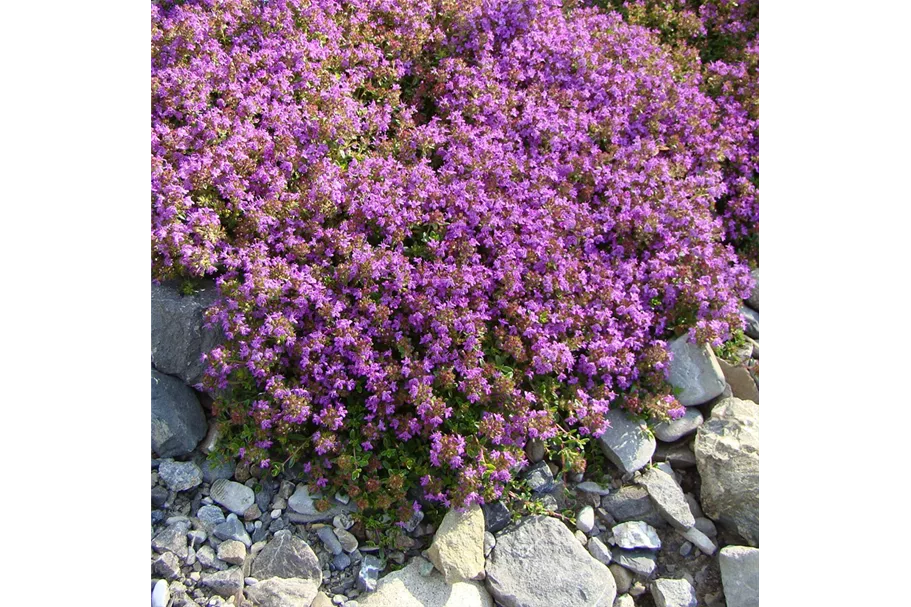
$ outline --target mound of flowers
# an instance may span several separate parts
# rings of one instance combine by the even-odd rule
[[[736,164],[742,139],[724,103],[707,93],[702,70],[686,69],[654,30],[627,23],[619,13],[547,0],[248,0],[200,0],[152,5],[152,268],[157,279],[216,278],[220,298],[209,319],[223,330],[226,341],[210,354],[207,383],[234,453],[265,468],[303,461],[312,485],[346,492],[363,508],[397,508],[401,521],[412,514],[408,488],[422,486],[421,498],[457,507],[499,499],[530,438],[545,440],[577,472],[585,466],[579,444],[603,431],[610,406],[662,417],[683,412],[665,379],[668,338],[689,331],[694,339],[719,344],[741,325],[738,307],[751,288],[748,270],[725,239],[725,222],[714,213],[717,202],[730,196],[730,165]]]

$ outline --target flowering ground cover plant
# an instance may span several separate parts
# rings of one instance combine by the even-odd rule
[[[406,499],[409,487],[422,487],[421,499],[459,507],[499,499],[530,438],[540,438],[562,455],[565,468],[581,471],[584,440],[603,431],[609,406],[661,417],[683,412],[665,379],[668,338],[689,331],[695,339],[719,344],[741,325],[737,309],[751,287],[748,269],[727,241],[752,220],[730,171],[754,161],[742,139],[751,126],[732,119],[728,100],[739,91],[712,95],[697,56],[688,64],[653,30],[626,22],[619,12],[547,0],[279,0],[233,1],[202,0],[152,5],[152,266],[155,279],[216,278],[220,299],[210,316],[227,340],[210,354],[207,382],[234,453],[265,468],[303,461],[312,485],[349,493],[362,509],[396,508],[402,521],[419,505]],[[716,204],[729,201],[718,218]]]

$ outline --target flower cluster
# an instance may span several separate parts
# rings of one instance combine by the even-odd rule
[[[667,338],[688,331],[698,340],[719,344],[741,323],[737,308],[751,287],[748,271],[724,238],[724,225],[713,208],[730,193],[728,169],[741,139],[724,99],[707,94],[702,70],[685,70],[655,33],[598,8],[565,7],[555,0],[163,0],[152,8],[152,268],[157,279],[215,276],[221,298],[209,315],[227,340],[208,356],[207,386],[245,458],[254,462],[306,461],[312,484],[346,491],[362,508],[402,506],[408,487],[422,486],[422,499],[458,506],[498,499],[523,457],[527,440],[600,435],[608,408],[624,401],[645,414],[676,415],[681,411],[666,382]]]

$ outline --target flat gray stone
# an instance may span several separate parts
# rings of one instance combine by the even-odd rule
[[[612,549],[612,561],[643,578],[648,578],[654,571],[657,565],[656,560],[655,553],[651,551],[642,549],[634,550],[626,550],[619,548]]]
[[[211,485],[210,492],[210,497],[217,503],[224,507],[231,512],[241,516],[255,503],[255,498],[254,491],[250,488],[240,483],[223,479],[218,479]]]
[[[633,574],[625,568],[615,563],[613,563],[608,567],[615,580],[618,594],[624,594],[628,592],[633,582]]]
[[[661,548],[661,541],[655,529],[646,523],[641,521],[630,521],[615,525],[612,529],[613,536],[617,546],[626,549],[635,549],[640,548],[656,550]]]
[[[713,351],[707,344],[699,345],[689,342],[687,334],[668,342],[668,348],[673,357],[669,367],[669,382],[677,389],[676,398],[683,406],[693,406],[703,404],[723,393],[725,386],[724,377]]]
[[[293,495],[288,498],[288,506],[293,512],[289,513],[289,521],[296,523],[307,523],[332,521],[335,516],[345,513],[353,512],[357,510],[356,506],[352,503],[346,504],[339,503],[333,498],[329,500],[330,508],[325,511],[321,512],[316,508],[316,501],[323,497],[319,494],[311,494],[305,483],[298,485]]]
[[[743,538],[749,544],[758,546],[759,538],[759,406],[754,403],[734,398],[728,398],[716,404],[709,419],[698,431],[694,445],[698,471],[702,480],[701,493],[701,503],[706,516]]]
[[[358,549],[359,543],[356,537],[345,529],[335,528],[334,531],[338,541],[345,552],[350,553]]]
[[[695,590],[691,584],[685,579],[675,579],[661,578],[654,581],[650,584],[650,590],[656,607],[697,607],[698,603]]]
[[[679,534],[697,547],[705,554],[711,556],[717,550],[717,546],[715,544],[708,536],[695,526],[685,531],[678,531]],[[700,520],[709,520],[707,519],[696,519],[696,525],[698,525]]]
[[[358,601],[361,607],[493,607],[494,603],[483,584],[473,581],[463,581],[450,585],[446,583],[442,574],[433,569],[432,565],[420,557],[416,557],[403,569],[390,573],[379,580],[375,591],[367,595],[359,597]],[[428,573],[423,575],[423,567],[430,565]]]
[[[207,427],[205,415],[194,392],[179,379],[151,370],[151,399],[152,403],[151,428],[151,438],[152,450],[160,457],[179,457],[189,455],[206,433]]]
[[[276,533],[272,540],[261,550],[254,560],[251,570],[251,576],[260,579],[267,579],[272,577],[291,578],[300,578],[314,581],[318,586],[322,581],[322,569],[316,555],[308,544],[302,540],[292,535],[290,531],[283,530]]]
[[[179,378],[191,387],[201,382],[205,369],[203,354],[212,350],[220,342],[220,331],[216,328],[210,329],[204,328],[204,312],[217,298],[215,286],[211,285],[190,296],[181,295],[175,283],[166,282],[151,286],[151,361],[157,370]]]
[[[690,528],[695,524],[695,518],[691,512],[682,490],[673,477],[662,470],[655,468],[649,468],[635,481],[640,485],[644,486],[657,510],[672,527],[682,530]]]
[[[575,489],[580,492],[603,496],[610,494],[610,488],[602,486],[592,481],[586,481],[576,485]]]
[[[694,407],[686,408],[684,415],[678,419],[659,423],[655,426],[654,431],[656,438],[661,441],[668,443],[673,442],[696,431],[699,426],[702,425],[704,421],[702,413]]]
[[[741,546],[726,546],[719,552],[719,564],[726,603],[728,607],[759,607],[759,549]]]
[[[213,535],[219,539],[227,541],[234,540],[241,542],[248,548],[252,546],[252,541],[244,525],[234,513],[230,513],[224,522],[215,526],[213,530]]]
[[[189,490],[198,486],[203,482],[203,477],[200,468],[193,462],[178,462],[171,459],[164,459],[160,462],[159,471],[159,476],[169,489],[176,492]]]
[[[244,592],[246,599],[255,607],[310,607],[319,591],[319,587],[313,580],[307,579],[273,577],[268,579],[259,581],[254,585],[247,587]]]
[[[202,585],[207,587],[223,598],[228,598],[236,594],[242,590],[244,585],[244,577],[241,568],[235,567],[227,570],[201,575],[201,581]]]
[[[618,521],[622,522],[631,521],[643,521],[655,527],[662,527],[667,524],[654,505],[646,489],[636,485],[625,485],[618,490],[602,498],[601,503],[603,508]]]
[[[759,339],[759,313],[751,308],[744,306],[740,308],[740,312],[745,322],[744,334],[754,339]]]
[[[181,559],[185,559],[188,555],[187,534],[189,526],[184,523],[178,523],[167,527],[159,532],[152,538],[151,545],[154,550],[160,553],[172,552]]]
[[[691,447],[691,442],[688,438],[681,441],[673,443],[659,442],[653,460],[659,462],[666,462],[676,469],[683,468],[692,468],[696,466],[696,462],[695,455]]]
[[[158,580],[153,588],[151,599],[151,607],[167,607],[168,603],[170,600],[170,594],[168,585],[165,580]]]
[[[338,571],[344,570],[351,565],[351,558],[347,553],[342,552],[342,553],[335,555],[332,560],[332,568]]]
[[[759,311],[759,268],[757,268],[750,273],[755,283],[750,296],[746,301],[749,307],[755,310]]]
[[[594,558],[605,565],[609,565],[612,560],[611,550],[597,537],[591,537],[587,542],[586,547],[589,553]]]
[[[530,516],[505,529],[499,536],[486,565],[486,587],[497,603],[506,607],[572,605],[576,607],[605,607],[611,605],[616,595],[616,585],[606,566],[592,557],[580,544],[562,522],[546,516]]]
[[[197,512],[197,518],[205,525],[211,529],[227,520],[224,513],[218,506],[212,505],[203,505]]]
[[[180,568],[181,564],[177,556],[171,552],[165,552],[156,558],[152,564],[152,570],[159,575],[167,579],[177,579],[181,572]]]
[[[655,451],[656,443],[654,436],[649,432],[644,421],[634,418],[621,409],[617,408],[609,411],[606,416],[610,426],[597,440],[606,457],[625,473],[632,473],[647,465]]]

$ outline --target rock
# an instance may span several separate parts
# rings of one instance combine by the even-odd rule
[[[262,516],[262,512],[256,504],[252,504],[243,514],[243,517],[246,522],[251,523],[258,520]]]
[[[180,573],[180,563],[177,556],[171,552],[165,552],[155,559],[152,564],[152,568],[154,572],[168,579],[175,579],[179,577]]]
[[[342,545],[331,527],[325,526],[317,529],[317,535],[320,539],[326,548],[328,550],[334,555],[340,555],[343,551]]]
[[[695,519],[690,510],[682,490],[673,477],[665,472],[656,468],[650,468],[635,481],[646,488],[653,503],[658,511],[671,526],[681,530],[691,528],[695,523]]]
[[[322,592],[318,592],[316,597],[311,604],[310,607],[332,607],[334,604],[330,598],[326,594]]]
[[[424,514],[422,510],[416,510],[405,524],[404,528],[407,533],[413,533],[417,527],[424,518]],[[351,525],[350,525],[344,529],[349,529]],[[339,525],[334,525],[337,527]]]
[[[542,461],[529,468],[525,475],[525,482],[534,493],[546,493],[550,491],[554,488],[554,476],[547,463]]]
[[[322,583],[322,569],[316,555],[307,543],[291,534],[289,530],[283,530],[276,533],[272,540],[260,551],[253,563],[250,574],[258,579],[264,580],[272,577],[291,578],[300,578],[314,581],[318,585]]]
[[[744,333],[748,336],[755,339],[759,339],[759,313],[743,305],[740,309],[741,316],[744,318],[745,326]]]
[[[649,588],[655,603],[655,607],[697,607],[698,603],[695,590],[691,584],[685,579],[676,579],[660,578],[651,583]]]
[[[612,604],[616,594],[616,586],[605,565],[592,558],[563,523],[553,518],[542,516],[530,516],[504,530],[497,538],[497,542],[487,562],[487,588],[496,601],[505,607],[517,607],[525,605],[593,607]]]
[[[630,586],[629,594],[634,597],[638,597],[644,594],[647,590],[643,583],[637,580]]]
[[[642,549],[632,550],[626,550],[619,548],[613,548],[612,555],[613,562],[629,570],[643,578],[647,578],[654,572],[656,565],[655,554],[651,551]]]
[[[586,506],[580,510],[577,516],[576,526],[578,530],[586,534],[590,534],[592,532],[595,523],[594,510],[591,506]]]
[[[678,533],[692,543],[704,553],[710,556],[716,551],[717,547],[707,535],[706,535],[695,526],[683,532],[678,531]]]
[[[253,607],[309,607],[313,602],[319,590],[319,586],[310,579],[285,578],[273,577],[259,582],[245,589],[244,594]]]
[[[246,555],[246,547],[242,542],[235,540],[223,541],[218,547],[217,552],[217,557],[223,561],[235,565],[243,565]]]
[[[586,546],[588,542],[588,538],[585,533],[579,530],[574,531],[574,536],[579,542],[582,546]]]
[[[575,489],[580,492],[594,494],[594,495],[603,496],[610,494],[610,489],[600,485],[591,481],[585,481],[576,485]]]
[[[489,555],[496,543],[496,539],[494,535],[488,531],[484,531],[484,552],[485,558]]]
[[[662,527],[666,525],[664,520],[653,504],[645,488],[633,485],[628,485],[602,498],[602,507],[619,522],[633,521],[645,521],[654,527]]]
[[[759,404],[759,391],[755,382],[749,372],[745,367],[738,365],[732,365],[723,360],[719,359],[719,363],[725,376],[726,381],[731,387],[733,396],[743,400],[749,400]]]
[[[719,552],[719,563],[722,581],[727,607],[759,607],[759,549],[741,546],[726,546]]]
[[[230,480],[233,474],[235,466],[231,461],[219,462],[216,460],[211,460],[207,457],[199,456],[196,462],[202,471],[203,481],[207,483],[211,484],[220,479]]]
[[[203,482],[203,477],[200,468],[193,462],[178,462],[171,459],[165,459],[161,461],[159,468],[159,476],[169,489],[176,492],[185,491],[198,486]]]
[[[617,546],[626,549],[632,549],[641,548],[657,550],[661,548],[661,541],[653,527],[644,522],[638,521],[631,521],[618,524],[612,528],[613,536]]]
[[[459,581],[483,579],[485,560],[483,551],[485,522],[483,513],[479,505],[473,505],[464,513],[454,509],[447,512],[426,553],[428,558],[445,577],[446,583],[451,584]]]
[[[749,307],[755,310],[759,311],[759,268],[757,268],[750,273],[755,283],[750,296],[746,301]]]
[[[159,508],[163,507],[167,500],[169,495],[169,493],[167,489],[161,486],[156,486],[151,489],[151,503],[154,508]]]
[[[713,351],[707,344],[699,345],[689,342],[687,334],[668,342],[668,348],[673,357],[669,367],[669,382],[680,391],[676,395],[678,401],[685,406],[692,406],[704,404],[722,393],[725,387],[724,377]]]
[[[657,462],[665,462],[669,464],[674,468],[691,468],[696,466],[696,461],[695,456],[691,448],[691,442],[688,438],[682,441],[671,444],[660,442],[657,447],[653,459]]]
[[[321,512],[316,507],[316,501],[322,498],[319,494],[311,495],[306,484],[302,483],[288,499],[288,506],[293,512],[289,514],[289,521],[296,523],[306,523],[330,521],[336,516],[343,513],[356,511],[356,507],[352,504],[343,504],[336,502],[333,497],[330,501],[330,508]]]
[[[545,455],[545,446],[542,440],[536,438],[532,438],[526,444],[525,449],[525,453],[530,463],[534,464],[543,460]]]
[[[217,295],[213,284],[190,296],[181,296],[174,283],[163,283],[158,285],[152,283],[151,304],[151,361],[157,370],[179,378],[188,385],[199,384],[206,368],[202,357],[220,342],[220,331],[204,328],[204,311],[215,302]]]
[[[207,546],[201,546],[197,552],[197,558],[202,567],[209,569],[225,570],[228,565],[216,557],[214,549],[210,546],[206,545]]]
[[[683,543],[678,551],[678,554],[683,557],[688,557],[691,553],[693,549],[693,544],[688,541]]]
[[[674,420],[662,422],[655,426],[654,432],[657,439],[664,442],[673,442],[683,437],[696,431],[699,426],[703,424],[704,419],[702,413],[697,409],[693,407],[687,409],[681,418]]]
[[[489,594],[482,584],[472,581],[455,582],[452,586],[446,583],[442,574],[433,570],[426,576],[420,575],[424,560],[416,556],[405,568],[391,573],[380,579],[374,592],[362,598],[359,602],[362,607],[493,607],[493,602]]]
[[[713,408],[711,417],[699,430],[694,444],[698,470],[702,480],[701,493],[702,507],[707,516],[741,537],[752,545],[758,545],[759,539],[759,405],[732,397],[722,401]]]
[[[246,511],[255,503],[255,498],[253,490],[240,483],[223,479],[218,479],[211,485],[210,492],[210,497],[216,502],[238,516],[243,516]]]
[[[710,519],[702,517],[696,517],[694,527],[710,538],[717,537],[717,530],[714,524]]]
[[[600,562],[606,565],[610,564],[612,560],[611,552],[600,539],[596,537],[593,537],[588,540],[586,547],[591,556]]]
[[[165,580],[158,580],[153,588],[151,598],[151,607],[167,607],[168,603],[170,600],[170,594],[168,585]]]
[[[624,594],[628,592],[633,582],[633,577],[629,570],[617,564],[613,563],[608,567],[615,580],[618,594]]]
[[[213,535],[219,539],[224,540],[235,540],[243,543],[245,547],[250,547],[252,543],[251,539],[243,524],[234,513],[230,513],[224,523],[214,526]]]
[[[609,410],[606,417],[611,426],[597,439],[602,450],[610,461],[625,473],[633,473],[648,464],[655,450],[656,444],[655,438],[648,430],[645,422],[635,419],[619,408]]]
[[[358,549],[359,543],[356,537],[348,531],[338,528],[334,528],[334,533],[343,550],[348,553],[353,552]]]
[[[188,554],[187,537],[188,525],[179,523],[167,527],[159,532],[152,538],[151,545],[154,550],[160,553],[172,552],[180,558],[185,559]]]
[[[227,598],[238,593],[243,589],[244,581],[244,577],[241,569],[237,567],[228,570],[216,572],[209,574],[203,574],[201,578],[201,584],[211,589],[220,596]]]
[[[345,569],[350,566],[351,562],[351,557],[343,552],[339,554],[334,556],[332,561],[332,565],[335,570],[340,571]]]
[[[511,521],[511,513],[503,502],[499,501],[481,506],[485,516],[485,526],[486,530],[492,533],[496,533],[506,527]]]
[[[204,505],[197,512],[197,517],[205,526],[212,528],[226,520],[224,513],[218,506],[212,505]]]
[[[759,341],[755,340],[751,338],[747,337],[748,342],[753,346],[751,357],[755,359],[759,360]]]
[[[369,554],[364,556],[357,578],[357,588],[363,592],[371,592],[376,589],[379,573],[383,567],[382,562],[375,556]]]
[[[628,594],[623,594],[617,598],[612,607],[635,607],[635,603],[633,598]]]
[[[695,496],[691,493],[686,493],[684,497],[688,505],[693,516],[698,519],[700,517],[704,516],[698,501]]]
[[[194,392],[178,379],[152,370],[151,375],[151,398],[152,402],[151,431],[152,450],[160,457],[179,457],[189,455],[206,433],[207,427],[205,415]]]

